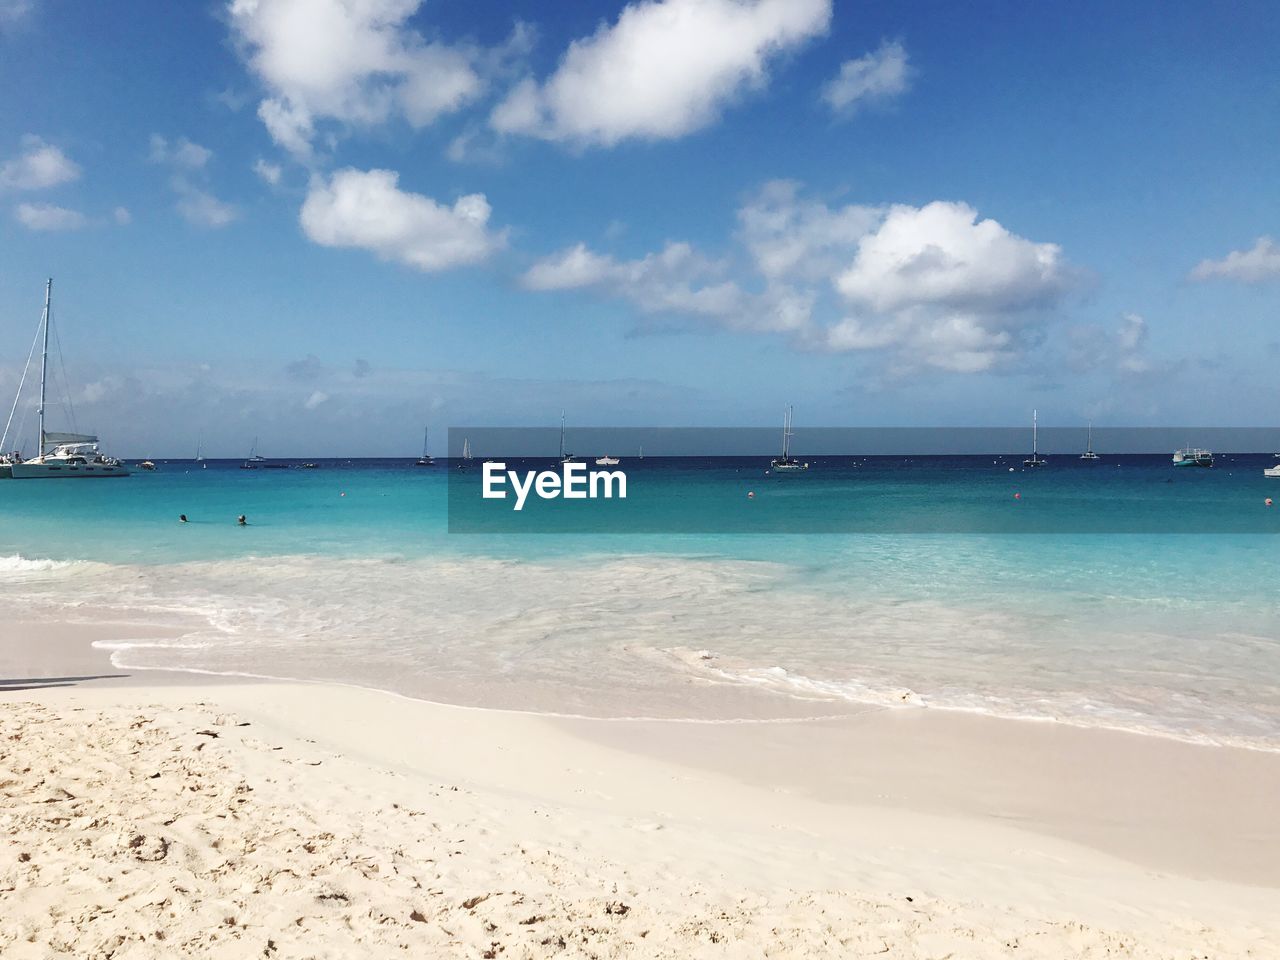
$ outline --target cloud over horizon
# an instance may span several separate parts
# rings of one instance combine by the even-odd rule
[[[732,330],[791,334],[799,346],[829,352],[890,351],[896,370],[930,367],[961,373],[987,372],[1013,359],[1036,341],[1042,321],[1072,287],[1076,278],[1057,244],[1034,242],[1016,235],[962,203],[936,201],[918,208],[899,204],[887,208],[852,204],[838,208],[800,198],[796,183],[770,182],[738,211],[739,238],[756,273],[739,281],[725,262],[711,260],[686,243],[669,243],[659,252],[626,262],[591,250],[583,243],[539,260],[523,274],[522,284],[533,291],[590,289],[627,300],[646,313],[700,318]]]

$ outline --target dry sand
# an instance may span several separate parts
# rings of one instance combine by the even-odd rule
[[[894,711],[836,723],[726,725],[573,721],[428,704],[355,688],[305,684],[176,682],[173,675],[120,676],[66,632],[49,628],[0,643],[0,814],[0,957],[828,957],[1280,957],[1280,842],[1272,802],[1280,793],[1280,756],[1026,723]],[[43,662],[21,674],[22,648],[38,641]]]

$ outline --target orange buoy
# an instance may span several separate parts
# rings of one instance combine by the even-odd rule
[[[1269,497],[1265,499],[1265,505],[1269,507],[1273,505],[1273,503],[1272,498]]]
[[[1015,492],[1014,496],[1013,494],[1015,500],[1019,500],[1020,498],[1020,493],[1016,492]]]

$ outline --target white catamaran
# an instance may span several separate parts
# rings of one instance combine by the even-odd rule
[[[49,332],[52,319],[51,296],[52,278],[46,284],[45,302],[37,337],[42,346],[40,389],[38,412],[38,453],[34,458],[24,459],[19,451],[0,456],[0,476],[15,479],[59,479],[123,477],[130,473],[119,459],[104,456],[99,450],[97,436],[72,432],[46,431],[46,402],[48,371]],[[0,440],[0,450],[8,444],[9,432],[31,361],[30,353],[4,433]]]
[[[782,455],[772,460],[771,464],[772,470],[790,471],[807,470],[809,466],[808,462],[803,462],[790,455],[790,439],[793,435],[792,431],[793,407],[788,405],[784,414],[784,424],[782,442]]]
[[[1080,457],[1081,460],[1095,461],[1100,459],[1099,455],[1093,450],[1092,443],[1092,424],[1090,420],[1088,428],[1088,438],[1086,451]]]

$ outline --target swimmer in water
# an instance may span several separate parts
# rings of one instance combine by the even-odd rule
[[[179,521],[183,523],[187,523],[189,518],[184,514],[179,515]]]
[[[238,525],[243,526],[247,525],[246,515],[241,514],[237,519]]]

